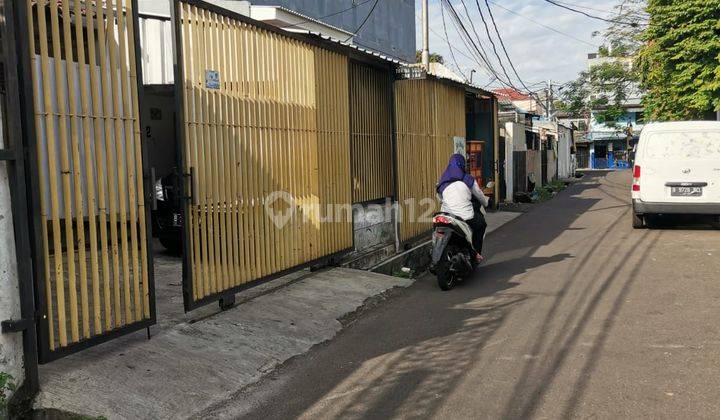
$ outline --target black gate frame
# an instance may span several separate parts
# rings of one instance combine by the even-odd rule
[[[0,128],[3,132],[4,145],[0,150],[0,161],[6,162],[11,201],[11,206],[17,266],[17,277],[20,301],[20,319],[1,320],[2,334],[23,332],[23,356],[25,380],[15,393],[9,402],[10,416],[19,415],[26,409],[39,388],[37,340],[35,306],[35,294],[32,267],[31,239],[28,218],[28,205],[25,161],[27,152],[24,142],[26,132],[24,124],[28,117],[22,115],[23,88],[27,75],[19,71],[19,51],[24,51],[22,37],[17,37],[18,30],[26,20],[23,7],[17,8],[16,0],[0,0],[0,27],[3,56],[3,64],[0,69],[6,100],[6,104],[15,99],[21,106],[6,106],[3,113],[4,121],[0,122]]]
[[[30,246],[32,258],[35,298],[35,315],[37,334],[38,363],[44,364],[133,332],[148,328],[156,323],[156,312],[151,211],[154,186],[150,185],[150,170],[147,145],[141,135],[141,144],[142,164],[145,200],[146,245],[148,264],[148,281],[150,317],[55,350],[50,350],[49,341],[49,330],[46,322],[47,316],[47,308],[44,267],[40,207],[41,198],[38,182],[30,182],[28,190],[28,211],[27,216],[32,238]],[[20,76],[21,106],[23,117],[23,139],[27,164],[25,176],[27,180],[40,180],[37,161],[37,134],[35,130],[35,113],[33,100],[34,92],[33,88],[31,55],[35,52],[30,50],[28,36],[27,18],[33,11],[27,7],[27,2],[20,0],[12,0],[18,7],[15,33],[18,38],[18,72]],[[140,31],[137,0],[130,0],[133,10],[129,18],[133,19],[136,68],[136,78],[138,93],[138,115],[140,128],[142,125],[142,107],[144,91],[139,30]]]

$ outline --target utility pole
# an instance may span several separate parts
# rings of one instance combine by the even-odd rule
[[[546,96],[545,100],[546,104],[545,108],[546,110],[546,117],[549,121],[550,119],[550,114],[551,116],[550,109],[550,98],[552,94],[552,81],[548,79],[547,83]]]
[[[422,61],[422,65],[426,71],[430,71],[429,60],[429,34],[428,11],[428,0],[421,0],[422,6],[422,23],[423,45],[422,53],[421,57]]]

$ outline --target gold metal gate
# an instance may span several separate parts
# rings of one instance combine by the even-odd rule
[[[465,94],[463,88],[433,79],[404,80],[395,82],[395,108],[397,137],[398,201],[401,213],[401,220],[399,228],[400,240],[404,242],[426,233],[432,228],[432,212],[439,210],[435,190],[436,184],[454,150],[453,137],[465,137]]]
[[[346,57],[303,42],[278,30],[200,1],[175,2],[174,16],[177,62],[178,129],[186,198],[184,208],[184,298],[186,310],[220,299],[230,298],[236,291],[277,275],[283,271],[347,249],[352,245],[351,214],[339,220],[335,211],[337,205],[350,207],[348,64]]]
[[[393,192],[392,185],[392,161],[393,157],[392,144],[392,80],[387,71],[352,61],[350,65],[350,110],[352,174],[353,203],[365,202],[391,196]]]
[[[155,322],[155,315],[148,216],[145,204],[143,155],[138,108],[139,72],[136,1],[26,0],[28,38],[33,100],[28,102],[35,117],[34,135],[28,143],[34,162],[33,177],[39,185],[32,197],[35,208],[36,255],[41,261],[35,274],[40,306],[40,360],[45,362],[119,335],[146,327]]]

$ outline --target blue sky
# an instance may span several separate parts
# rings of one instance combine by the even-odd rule
[[[586,67],[587,53],[597,50],[590,44],[601,45],[602,37],[592,35],[594,31],[601,31],[606,27],[606,23],[554,6],[542,0],[491,0],[490,6],[511,59],[524,82],[530,84],[550,79],[554,82],[563,83],[572,79]],[[449,43],[462,52],[455,51],[455,57],[466,77],[472,68],[477,69],[472,81],[483,86],[490,81],[489,75],[472,60],[457,31],[445,12]],[[455,69],[444,34],[439,0],[429,0],[430,51],[444,55],[446,65]],[[618,0],[563,0],[564,4],[575,5],[588,13],[607,17],[611,15],[600,11],[612,11]],[[464,0],[477,31],[489,56],[494,57],[478,12],[476,0]],[[422,46],[420,27],[420,2],[416,2],[417,48]],[[466,20],[465,11],[460,0],[450,0],[458,13]],[[538,22],[570,36],[562,35],[529,20]],[[505,60],[500,44],[494,39],[499,55]],[[478,0],[484,14],[488,18],[484,0]],[[509,74],[513,74],[506,61],[503,61]],[[488,21],[491,34],[495,35],[490,21]],[[472,30],[467,24],[469,33],[474,37]],[[500,73],[500,66],[493,64]],[[507,12],[503,7],[516,13]]]

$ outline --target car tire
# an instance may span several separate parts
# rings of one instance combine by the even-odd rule
[[[632,227],[635,229],[641,229],[646,227],[644,217],[643,215],[639,215],[633,211],[632,216]]]
[[[711,226],[715,229],[720,229],[720,215],[715,215],[711,221]]]

